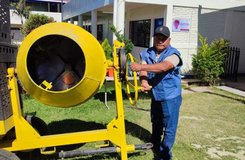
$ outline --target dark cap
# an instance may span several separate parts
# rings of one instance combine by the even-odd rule
[[[170,37],[170,32],[168,27],[164,26],[160,26],[156,28],[154,32],[154,35],[152,36],[155,36],[159,34],[163,35],[167,37]]]

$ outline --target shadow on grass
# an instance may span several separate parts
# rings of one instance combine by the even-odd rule
[[[143,141],[143,142],[148,143],[150,142],[150,138],[151,134],[149,131],[142,127],[138,125],[127,120],[125,120],[126,132],[126,133],[138,138]]]
[[[104,129],[106,126],[102,124],[93,122],[88,122],[76,119],[65,119],[67,120],[58,121],[54,121],[48,124],[48,126],[50,134],[67,133],[73,132],[86,131],[98,129]]]
[[[52,135],[57,134],[68,133],[77,132],[88,131],[92,130],[105,129],[106,127],[105,125],[93,122],[88,122],[76,119],[67,119],[65,120],[59,121],[55,121],[48,124],[49,132]],[[57,147],[58,152],[59,151],[64,150],[62,151],[67,151],[76,149],[84,145],[85,144],[71,144],[73,145],[69,145]]]
[[[76,119],[67,119],[65,120],[59,121],[55,121],[48,124],[48,128],[49,134],[47,135],[56,135],[66,133],[68,134],[74,132],[90,131],[92,130],[105,129],[106,127],[105,125],[93,122],[88,122]],[[61,151],[68,151],[72,150],[77,149],[83,146],[86,143],[82,143],[78,144],[74,144],[62,146],[57,146],[56,149],[56,154],[50,155],[41,155],[39,149],[28,152],[18,152],[17,154],[21,159],[22,160],[34,160],[32,159],[39,160],[53,160],[58,159],[58,153]]]
[[[49,134],[52,135],[75,132],[85,131],[89,131],[101,129],[106,129],[106,126],[102,124],[93,122],[88,122],[80,120],[74,119],[66,119],[68,120],[56,121],[52,122],[48,124]],[[61,151],[66,151],[75,150],[83,146],[86,143],[81,143],[83,144],[75,144],[63,146],[60,146],[56,147],[56,154],[55,154],[48,156],[40,155],[39,150],[35,150],[31,152],[20,152],[17,154],[20,158],[22,160],[53,160],[58,159],[58,153]],[[142,140],[143,142],[148,143],[150,139],[150,132],[147,130],[138,125],[127,120],[125,120],[126,129],[126,133],[138,138]],[[104,154],[88,156],[81,156],[80,160],[86,159],[90,160],[99,159],[113,158],[120,159],[119,154],[117,153],[113,153],[109,154]],[[127,155],[129,156],[133,156],[142,155],[142,152],[137,151],[138,152],[131,153]]]
[[[77,159],[75,160],[96,160],[111,159],[115,159],[120,160],[121,158],[119,154],[117,153],[109,153],[111,154],[106,153],[102,155],[98,155],[88,156],[80,157]],[[128,153],[128,159],[129,157],[144,156],[146,153],[144,151],[136,151],[138,152]]]
[[[207,91],[202,93],[210,94],[222,97],[233,100],[240,102],[244,104],[245,104],[245,100],[238,98],[236,98],[222,94],[211,92]]]

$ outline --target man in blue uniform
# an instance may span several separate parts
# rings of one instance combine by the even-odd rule
[[[141,63],[131,63],[130,68],[134,71],[139,71],[142,89],[143,92],[151,91],[152,98],[151,105],[151,110],[152,132],[151,142],[153,143],[153,150],[157,159],[169,160],[172,159],[172,154],[171,150],[173,146],[175,140],[176,132],[178,124],[179,110],[182,102],[181,90],[181,86],[180,67],[182,66],[182,62],[179,51],[170,45],[170,32],[167,26],[161,26],[156,28],[154,32],[154,46],[145,50],[140,53]],[[163,138],[160,137],[163,135]]]

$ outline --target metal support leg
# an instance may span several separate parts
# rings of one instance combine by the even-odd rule
[[[103,95],[105,95],[104,99],[105,105],[107,108],[108,109],[110,109],[107,103],[107,92],[106,81],[108,80],[105,80],[105,85],[104,83],[105,89],[105,94]]]

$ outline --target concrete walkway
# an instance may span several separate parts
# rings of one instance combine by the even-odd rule
[[[243,91],[245,91],[245,76],[239,76],[237,79],[237,81],[227,81],[223,82],[225,83],[225,86],[229,86],[229,87],[237,89]]]
[[[217,86],[218,89],[219,87],[219,89],[227,91],[237,95],[239,95],[243,97],[245,97],[245,92],[241,90],[236,89],[231,87],[225,86]]]
[[[245,97],[245,77],[238,77],[238,81],[237,82],[229,81],[225,81],[225,85],[223,86],[217,86],[219,89],[227,91],[240,96]],[[206,92],[210,91],[208,87],[206,86],[201,86],[199,87],[194,87],[186,90],[186,89],[183,90],[183,94],[197,92]],[[189,85],[194,84],[198,84],[200,81],[201,80],[191,79],[182,79],[182,84],[189,86]]]
[[[207,92],[211,92],[213,91],[208,88],[210,87],[200,86],[198,87],[197,85],[196,87],[192,87],[185,89],[182,90],[183,95],[184,94],[195,93]],[[240,96],[245,97],[245,92],[228,86],[217,86],[216,88],[232,93]]]
[[[225,85],[223,86],[218,86],[217,88],[230,92],[234,94],[241,95],[239,96],[245,97],[245,76],[238,76],[237,79],[237,81],[225,81]]]

